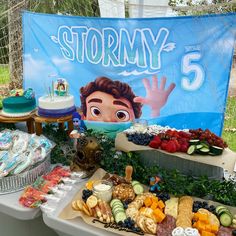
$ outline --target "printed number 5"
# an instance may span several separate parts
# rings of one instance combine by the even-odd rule
[[[184,56],[182,60],[182,73],[187,76],[191,74],[191,73],[195,73],[194,79],[191,79],[187,77],[183,77],[181,83],[182,88],[189,91],[193,91],[199,89],[201,86],[204,80],[204,73],[203,69],[200,65],[196,63],[192,63],[192,61],[196,61],[200,60],[201,56],[201,54],[199,53],[193,52],[195,53],[189,53]]]

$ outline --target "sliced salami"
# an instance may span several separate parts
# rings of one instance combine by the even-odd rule
[[[172,235],[172,231],[175,229],[176,225],[176,219],[174,217],[167,215],[166,216],[166,217],[161,223],[157,225],[157,236],[170,236]]]
[[[217,234],[217,236],[232,236],[232,228],[228,227],[225,227],[221,226]]]

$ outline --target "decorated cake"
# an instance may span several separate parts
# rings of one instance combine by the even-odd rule
[[[68,93],[68,89],[69,87],[67,82],[63,79],[59,79],[56,83],[52,83],[52,93],[50,87],[49,90],[49,94],[45,96],[40,97],[38,101],[38,113],[40,116],[49,117],[58,117],[70,115],[74,112],[76,111],[73,95],[69,95]]]
[[[24,94],[20,96],[20,95],[18,92],[14,94],[12,91],[11,94],[12,96],[3,99],[2,103],[3,109],[1,113],[2,115],[12,117],[16,117],[25,116],[31,113],[36,107],[36,102],[34,93],[32,89],[28,89],[22,93]]]

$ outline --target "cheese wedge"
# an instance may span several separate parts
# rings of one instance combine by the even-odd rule
[[[176,220],[177,219],[178,211],[178,203],[179,199],[177,198],[171,198],[165,202],[165,209],[164,213],[167,215],[173,216]]]

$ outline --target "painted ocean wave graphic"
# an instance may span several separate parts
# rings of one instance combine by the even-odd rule
[[[157,71],[152,71],[152,72],[148,70],[143,71],[139,71],[135,70],[131,71],[130,72],[125,70],[125,71],[120,72],[119,75],[126,76],[134,75],[136,76],[140,75],[145,74],[151,75],[156,74],[160,71],[159,70]]]

